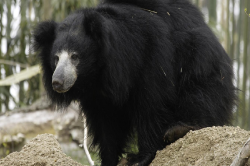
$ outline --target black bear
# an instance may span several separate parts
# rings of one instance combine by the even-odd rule
[[[139,153],[128,155],[128,165],[135,165],[144,166],[149,164],[155,156],[157,150],[163,149],[166,145],[185,135],[188,131],[210,126],[229,124],[236,98],[233,82],[233,71],[230,59],[215,36],[206,24],[199,10],[187,0],[105,0],[96,7],[78,10],[70,15],[61,23],[50,21],[41,22],[34,31],[34,49],[39,52],[43,73],[44,85],[50,99],[59,106],[66,107],[74,100],[78,100],[87,119],[87,123],[90,133],[93,137],[93,145],[98,145],[102,166],[116,166],[120,156],[125,153],[131,139],[136,134]]]

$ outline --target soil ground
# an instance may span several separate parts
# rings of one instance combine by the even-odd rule
[[[170,145],[161,151],[157,151],[156,157],[150,165],[151,166],[229,166],[232,162],[235,157],[238,153],[243,145],[250,136],[250,131],[246,131],[237,127],[231,127],[225,126],[223,127],[214,127],[206,128],[199,130],[195,131],[191,131],[186,135]],[[33,139],[26,145],[23,148],[20,152],[15,152],[0,160],[0,166],[82,166],[82,165],[74,161],[63,153],[59,144],[53,135],[49,134],[42,134],[44,135],[39,135]],[[250,166],[250,161],[248,161],[247,166]]]
[[[50,134],[41,134],[43,135],[39,135],[33,139],[27,144],[24,146],[20,152],[13,152],[3,159],[0,160],[0,166],[82,166],[82,165],[74,161],[63,153],[59,144],[55,138],[54,135]]]
[[[195,131],[191,131],[182,138],[171,144],[161,151],[158,151],[156,156],[150,166],[230,166],[236,156],[244,144],[250,136],[250,131],[246,131],[237,127],[231,127],[226,126],[222,127],[210,127]],[[247,165],[250,165],[250,162],[248,161]]]

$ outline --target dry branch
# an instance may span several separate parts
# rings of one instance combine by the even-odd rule
[[[9,86],[13,84],[18,83],[25,80],[30,78],[40,73],[40,69],[39,65],[34,65],[36,66],[33,66],[21,71],[20,73],[9,76],[4,79],[0,80],[0,86]]]
[[[250,138],[249,138],[244,145],[236,157],[233,162],[230,166],[244,166],[247,162],[250,156]]]

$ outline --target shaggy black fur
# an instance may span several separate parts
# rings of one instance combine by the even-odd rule
[[[205,23],[199,10],[186,0],[105,0],[97,8],[83,9],[70,15],[61,24],[50,21],[40,23],[34,32],[35,50],[40,52],[39,56],[41,60],[45,87],[49,97],[55,103],[63,107],[67,107],[72,100],[78,100],[87,118],[87,122],[90,132],[93,136],[93,145],[99,145],[100,155],[102,162],[102,166],[115,166],[127,145],[135,130],[138,137],[139,154],[129,156],[129,165],[137,163],[141,166],[148,165],[154,157],[157,150],[163,149],[166,144],[174,141],[185,134],[188,130],[211,126],[229,124],[235,100],[235,88],[233,84],[233,72],[230,59],[215,36]],[[68,92],[60,94],[52,90],[52,74],[55,69],[54,54],[62,49],[75,51],[79,53],[80,62],[77,67],[78,77],[74,85]]]

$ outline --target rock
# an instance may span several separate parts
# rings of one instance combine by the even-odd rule
[[[82,119],[82,117],[78,115],[80,115],[80,111],[77,105],[72,104],[65,110],[61,110],[62,114],[54,119],[53,123],[53,127],[58,140],[60,141],[58,142],[66,142],[72,139],[78,143],[82,143],[83,142],[84,134],[84,129]]]
[[[84,166],[74,161],[63,153],[59,144],[55,138],[54,135],[50,134],[41,134],[43,135],[39,135],[33,139],[27,144],[24,146],[20,152],[13,152],[3,159],[0,160],[0,166]]]
[[[61,113],[55,111],[43,110],[38,110],[40,111],[30,112],[23,112],[11,113],[13,114],[7,116],[5,115],[0,116],[0,138],[1,139],[3,135],[15,135],[19,133],[21,133],[25,135],[30,134],[36,134],[38,132],[42,132],[44,133],[49,130],[53,129],[53,125],[52,124],[53,120],[62,115],[61,114]]]

